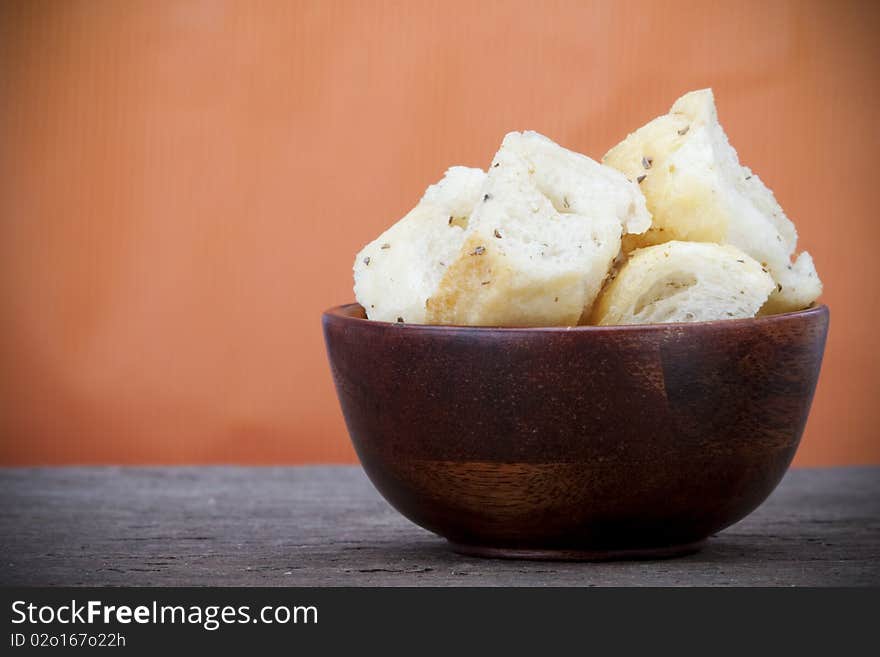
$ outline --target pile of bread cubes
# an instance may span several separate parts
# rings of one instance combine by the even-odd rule
[[[673,104],[670,112],[651,121],[609,151],[601,163],[569,150],[534,132],[507,134],[487,171],[465,167],[450,167],[443,179],[428,188],[415,208],[357,254],[354,267],[355,295],[370,320],[405,323],[512,327],[634,324],[720,320],[795,311],[811,306],[823,289],[810,255],[804,251],[794,259],[797,230],[758,176],[741,165],[718,120],[711,89],[688,93]]]

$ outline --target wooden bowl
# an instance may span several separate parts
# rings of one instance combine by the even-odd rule
[[[380,493],[407,518],[449,540],[456,551],[485,556],[562,559],[658,558],[695,551],[708,536],[740,520],[766,499],[781,479],[795,453],[806,422],[822,360],[829,319],[827,306],[756,319],[638,326],[553,328],[492,328],[412,325],[369,321],[358,304],[329,309],[323,316],[324,335],[334,380],[351,439],[366,472]]]

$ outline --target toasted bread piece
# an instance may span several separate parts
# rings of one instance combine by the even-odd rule
[[[822,294],[822,285],[815,268],[812,258],[808,252],[804,251],[799,254],[794,262],[787,265],[783,268],[779,267],[770,271],[774,274],[776,289],[758,314],[762,315],[777,314],[807,308]]]
[[[507,134],[489,169],[481,198],[472,214],[463,246],[443,276],[435,294],[428,299],[427,322],[440,324],[518,326],[575,325],[591,306],[620,247],[621,232],[646,230],[651,220],[637,187],[618,172],[562,147],[535,132]]]
[[[380,321],[425,323],[426,300],[435,291],[446,268],[457,256],[460,250],[471,213],[480,196],[486,173],[479,169],[463,167],[451,167],[442,180],[428,188],[417,206],[358,253],[354,263],[354,290],[357,301],[364,307],[368,318]]]
[[[758,262],[733,246],[710,243],[671,241],[662,244],[635,250],[602,292],[596,303],[592,317],[592,323],[603,325],[685,322],[754,317],[775,287],[772,277]]]
[[[797,234],[794,225],[786,216],[772,193],[752,171],[740,165],[737,155],[718,120],[712,90],[705,89],[688,93],[676,101],[669,114],[656,118],[629,136],[605,155],[603,162],[621,171],[633,180],[639,180],[654,222],[648,231],[624,239],[623,251],[674,240],[680,240],[729,244],[737,247],[768,268],[777,285],[766,306],[774,313],[807,308],[821,293],[822,288],[810,255],[804,254],[793,264],[790,259],[796,248]]]

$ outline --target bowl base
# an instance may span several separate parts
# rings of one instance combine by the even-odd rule
[[[459,543],[448,541],[452,551],[465,555],[486,558],[557,561],[604,561],[627,560],[656,560],[680,557],[697,552],[705,545],[705,539],[696,542],[667,546],[642,548],[600,549],[595,550],[581,549],[557,549],[513,548]]]

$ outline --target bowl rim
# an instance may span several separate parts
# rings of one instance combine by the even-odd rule
[[[764,326],[777,323],[830,315],[827,304],[815,304],[802,310],[755,317],[689,322],[678,322],[603,326],[589,325],[520,327],[424,324],[375,320],[352,316],[348,311],[356,307],[363,308],[358,302],[350,302],[329,308],[322,313],[323,321],[338,321],[379,328],[400,330],[455,333],[465,332],[546,333],[570,332],[585,333],[629,332],[668,330],[694,330],[714,328],[753,326]]]

